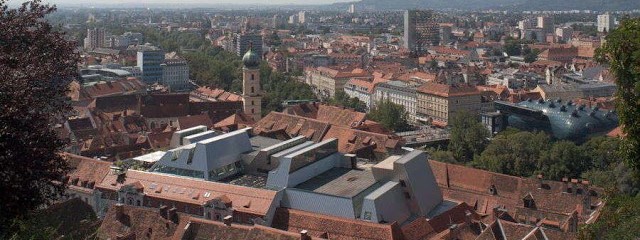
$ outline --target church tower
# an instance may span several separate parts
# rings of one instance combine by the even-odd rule
[[[249,116],[253,117],[254,121],[259,121],[261,117],[262,92],[260,84],[260,74],[259,65],[261,60],[259,55],[252,51],[250,46],[249,49],[243,57],[243,92],[242,96],[243,98],[243,105],[244,113]]]

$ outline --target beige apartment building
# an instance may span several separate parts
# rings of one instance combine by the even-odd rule
[[[481,92],[474,87],[469,85],[451,85],[435,83],[425,83],[417,90],[417,110],[416,117],[419,122],[428,123],[437,126],[446,126],[450,119],[456,112],[465,111],[476,113],[482,109],[482,101]]]
[[[308,68],[305,72],[305,82],[312,87],[317,96],[321,99],[326,99],[334,97],[336,90],[343,90],[347,81],[352,78],[363,78],[372,76],[367,71],[358,68],[354,69],[335,69],[327,67],[320,67],[316,68]]]

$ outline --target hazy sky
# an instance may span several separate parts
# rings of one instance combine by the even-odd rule
[[[178,4],[192,4],[196,3],[201,4],[300,4],[304,5],[319,4],[329,4],[337,2],[344,2],[355,1],[353,0],[107,0],[99,1],[91,0],[87,1],[79,0],[45,0],[45,2],[63,5],[73,4],[74,5],[83,5],[87,6],[92,5],[106,5],[129,4],[134,4],[141,5],[148,4],[152,5],[165,4],[169,4],[173,5]],[[19,2],[22,0],[11,0],[8,2],[13,3]]]

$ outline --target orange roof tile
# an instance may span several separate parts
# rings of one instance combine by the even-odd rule
[[[237,211],[245,212],[260,215],[266,215],[276,195],[275,191],[240,186],[221,183],[155,173],[138,171],[132,170],[128,170],[124,181],[118,181],[118,176],[113,174],[108,174],[98,185],[99,188],[113,191],[117,191],[123,186],[138,182],[144,187],[143,191],[146,196],[165,199],[198,205],[202,205],[213,198],[225,195],[233,202],[233,208]],[[184,194],[189,192],[210,193],[210,198],[202,197],[194,200],[189,194]],[[163,188],[162,193],[157,193],[153,188]],[[248,202],[252,203],[246,207]]]
[[[274,217],[273,226],[277,228],[293,232],[299,232],[306,229],[313,237],[318,237],[324,234],[330,239],[342,240],[368,239],[372,240],[376,239],[385,240],[404,239],[402,232],[397,223],[387,224],[380,224],[368,222],[360,220],[343,218],[302,211],[298,210],[282,208],[278,208]]]
[[[458,96],[479,95],[480,93],[475,87],[468,85],[451,85],[429,82],[424,84],[418,88],[418,92],[435,95],[443,97]]]

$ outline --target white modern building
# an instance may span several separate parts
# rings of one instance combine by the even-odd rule
[[[615,21],[613,17],[608,13],[600,15],[597,16],[597,28],[598,32],[609,32],[614,29],[615,25]]]
[[[306,11],[300,11],[298,14],[298,20],[300,24],[305,24],[306,22]]]
[[[162,79],[161,83],[165,86],[169,87],[172,91],[186,89],[189,87],[189,69],[188,65],[186,61],[181,59],[166,59],[162,65],[161,63],[162,71]]]

